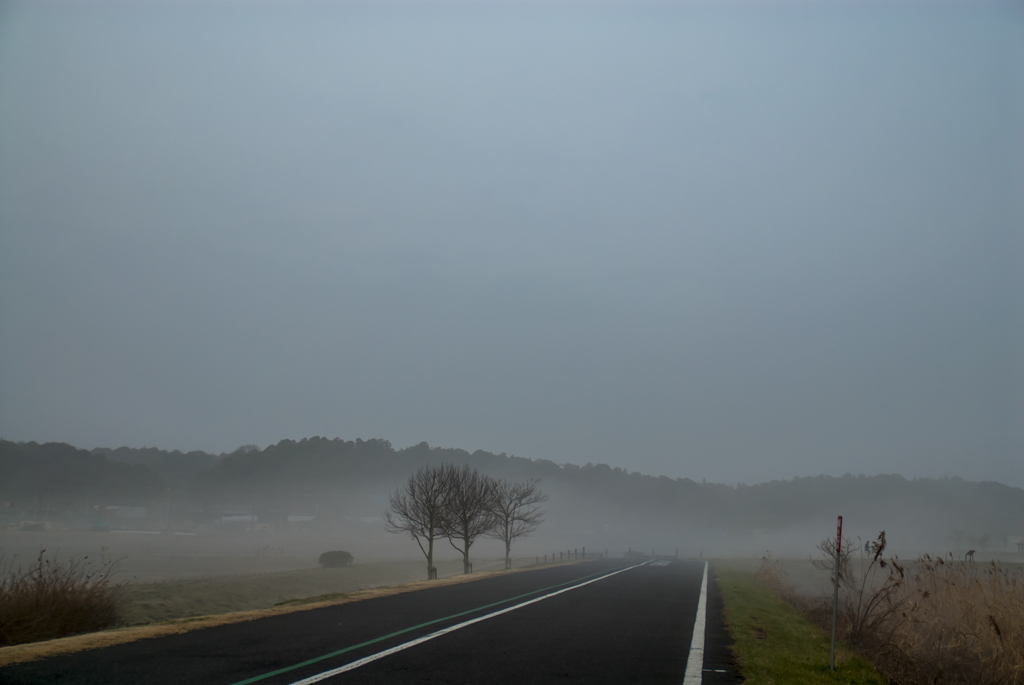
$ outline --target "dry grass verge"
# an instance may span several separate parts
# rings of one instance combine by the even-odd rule
[[[841,646],[837,655],[837,671],[829,671],[829,636],[777,592],[781,579],[781,566],[768,560],[754,575],[727,563],[715,563],[715,572],[724,605],[725,618],[734,641],[732,649],[745,683],[752,685],[820,685],[831,683],[838,685],[884,685],[885,679],[860,656]],[[781,582],[783,593],[792,594],[785,583]]]

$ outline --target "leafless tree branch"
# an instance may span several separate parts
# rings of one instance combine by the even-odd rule
[[[504,480],[495,481],[490,494],[489,510],[492,520],[492,528],[485,534],[489,537],[501,540],[505,543],[505,568],[511,568],[511,545],[518,538],[527,536],[534,532],[544,520],[544,512],[539,506],[549,498],[539,490],[539,480],[533,479],[519,482],[512,482]]]
[[[448,538],[453,547],[463,554],[464,573],[471,573],[469,550],[477,538],[487,533],[493,526],[493,518],[490,510],[491,492],[494,487],[495,480],[466,465],[458,466],[448,464],[441,467],[450,485],[450,492],[443,522],[444,535]],[[455,545],[458,540],[461,546]]]
[[[415,472],[404,486],[396,489],[390,496],[388,508],[384,515],[386,531],[394,533],[407,533],[415,540],[426,558],[428,580],[437,577],[433,561],[435,539],[444,537],[446,512],[452,492],[449,469],[427,465]]]

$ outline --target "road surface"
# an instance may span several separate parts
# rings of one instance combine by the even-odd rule
[[[0,682],[6,685],[55,683],[265,685],[339,683],[364,685],[408,682],[521,684],[526,683],[740,683],[728,651],[729,639],[721,620],[721,604],[711,572],[706,582],[703,626],[697,618],[705,569],[704,562],[671,560],[643,563],[603,560],[485,578],[475,582],[434,588],[146,640],[0,668]]]

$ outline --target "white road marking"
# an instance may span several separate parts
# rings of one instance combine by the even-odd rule
[[[570,587],[559,590],[537,598],[473,619],[452,626],[366,657],[337,668],[322,672],[291,684],[292,685],[310,685],[324,680],[338,674],[353,670],[371,662],[410,648],[449,633],[468,626],[512,611],[543,600],[590,584],[632,569],[645,564],[637,564]]]
[[[706,618],[706,606],[708,571],[708,563],[705,562],[702,582],[688,659],[684,678],[683,685],[701,685],[704,656]]]

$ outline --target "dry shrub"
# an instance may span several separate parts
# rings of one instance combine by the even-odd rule
[[[320,556],[318,562],[320,566],[327,568],[335,568],[351,566],[353,559],[353,555],[345,550],[323,552]]]
[[[8,560],[0,554],[0,645],[11,645],[50,639],[104,628],[117,624],[124,584],[111,581],[118,562],[103,559],[96,565],[87,558],[58,561],[56,556],[49,560],[42,549],[34,562],[27,567],[15,566],[16,556]]]
[[[876,642],[878,660],[893,681],[908,684],[933,684],[1024,685],[1024,575],[1019,568],[1012,573],[995,562],[985,565],[935,558],[925,555],[909,568],[905,590],[906,612],[893,621],[885,640]]]
[[[926,556],[902,566],[896,557],[883,559],[886,542],[884,530],[870,546],[870,557],[860,560],[853,558],[850,545],[844,541],[839,557],[839,578],[840,594],[838,613],[840,635],[874,663],[896,685],[1024,685],[1024,570],[1010,571],[993,562],[989,566]],[[817,623],[828,630],[832,615],[832,596],[803,608]],[[814,566],[836,573],[835,539],[821,541],[822,558]]]
[[[839,574],[840,600],[837,614],[838,622],[843,635],[852,645],[888,643],[888,632],[901,622],[906,613],[908,602],[906,595],[906,574],[895,555],[887,561],[883,556],[887,546],[886,533],[882,530],[875,541],[869,543],[868,548],[870,555],[868,559],[854,559],[850,543],[845,541],[841,544]],[[834,540],[823,540],[819,547],[826,557],[831,557],[827,563],[823,560],[815,564],[817,568],[831,570],[833,583],[835,570]],[[831,597],[827,607],[831,610]]]
[[[767,552],[761,560],[760,566],[754,571],[753,575],[756,580],[763,585],[782,594],[787,594],[791,592],[786,579],[784,570],[781,561],[773,558],[771,553]]]
[[[797,594],[789,583],[782,561],[774,558],[769,551],[761,560],[760,566],[754,571],[753,576],[759,583],[775,592],[785,601],[805,611],[809,608],[804,600]]]

